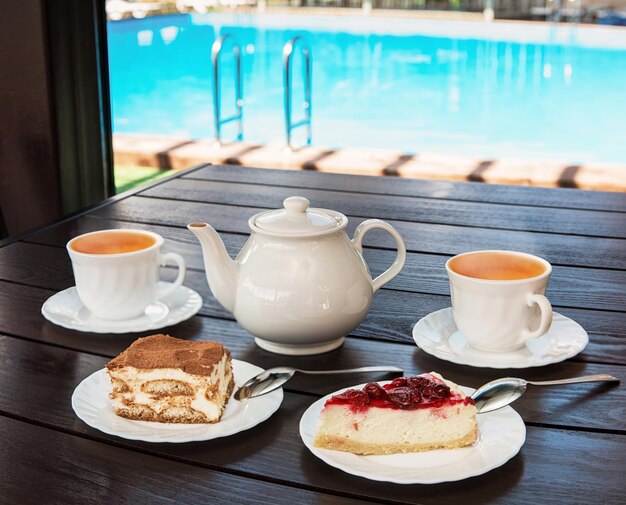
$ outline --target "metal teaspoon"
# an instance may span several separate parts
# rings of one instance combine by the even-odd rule
[[[512,403],[524,394],[528,385],[545,386],[591,382],[615,382],[619,383],[621,379],[605,374],[598,374],[573,378],[547,381],[529,381],[519,378],[514,378],[510,377],[498,379],[487,383],[477,389],[471,396],[475,403],[478,413],[485,413],[499,409]]]
[[[371,372],[394,372],[402,374],[403,370],[401,368],[393,366],[372,366],[341,370],[331,370],[313,371],[305,370],[289,367],[277,367],[268,369],[254,377],[250,379],[235,392],[234,398],[239,401],[263,395],[275,390],[291,379],[296,372],[307,374],[318,374],[320,375],[333,374]]]

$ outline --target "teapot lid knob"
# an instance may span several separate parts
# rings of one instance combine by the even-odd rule
[[[288,213],[305,213],[309,207],[310,203],[308,199],[304,197],[300,196],[291,196],[293,197],[286,198],[283,202],[284,207]]]

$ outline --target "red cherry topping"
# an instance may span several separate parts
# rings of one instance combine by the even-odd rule
[[[435,384],[432,389],[433,389],[432,396],[430,397],[437,398],[447,398],[449,397],[451,392],[449,387],[445,384]]]
[[[412,389],[408,387],[396,387],[398,388],[391,389],[387,391],[387,396],[389,401],[401,407],[409,407],[412,403]]]
[[[433,385],[431,384],[427,384],[429,385],[425,385],[421,390],[421,394],[426,398],[432,398],[433,396]]]
[[[335,398],[357,407],[362,407],[366,406],[370,404],[370,397],[365,391],[353,389],[350,389],[340,394],[335,396]]]
[[[361,390],[351,389],[330,398],[326,404],[339,404],[350,405],[353,410],[362,410],[370,406],[385,408],[412,409],[441,406],[446,403],[457,403],[468,400],[451,391],[445,382],[440,379],[429,374],[423,374],[419,376],[397,378],[390,383],[383,386],[376,383],[369,383]]]
[[[423,387],[431,383],[432,381],[427,378],[423,376],[413,376],[415,377],[411,377],[407,378],[407,383],[411,388],[418,389],[423,389]]]
[[[377,383],[368,383],[363,389],[368,395],[370,399],[375,400],[381,400],[386,398],[387,394],[386,390]]]
[[[401,377],[393,380],[390,385],[390,388],[405,387],[407,386],[407,382],[408,382],[407,378],[403,377]]]
[[[422,403],[423,399],[421,394],[419,390],[415,389],[411,389],[411,403],[415,405]]]

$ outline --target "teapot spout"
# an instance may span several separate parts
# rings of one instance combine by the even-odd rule
[[[206,223],[198,222],[193,222],[186,227],[199,239],[202,248],[206,274],[209,287],[216,298],[224,308],[230,312],[234,312],[237,280],[238,274],[238,266],[237,262],[231,259],[219,235],[212,226]]]

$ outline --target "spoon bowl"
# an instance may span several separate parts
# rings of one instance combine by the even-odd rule
[[[524,394],[527,388],[527,382],[522,379],[508,377],[492,381],[480,387],[472,396],[474,400],[478,413],[484,413],[499,409],[512,403]]]
[[[254,377],[250,379],[235,392],[234,396],[236,400],[240,401],[269,393],[280,387],[285,383],[292,378],[296,371],[295,369],[286,367],[278,367],[276,368],[268,369]]]
[[[477,413],[484,413],[493,411],[504,407],[512,403],[524,394],[528,385],[545,386],[571,384],[589,382],[612,382],[619,383],[621,379],[605,374],[592,375],[573,378],[545,381],[527,381],[523,379],[510,377],[498,379],[487,383],[480,387],[473,393],[471,397],[474,401],[477,409]]]

